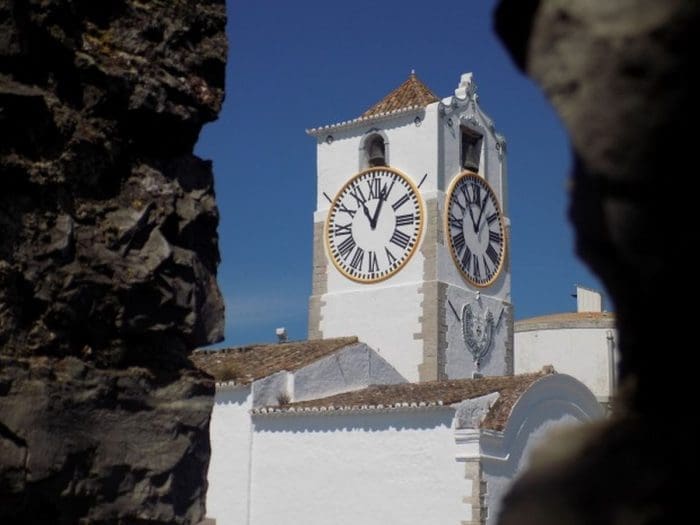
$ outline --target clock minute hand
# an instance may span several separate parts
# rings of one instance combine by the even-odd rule
[[[483,215],[484,210],[486,206],[486,203],[488,199],[488,193],[484,198],[481,204],[481,207],[479,215],[476,223],[475,230],[475,234],[480,229],[481,219]]]
[[[377,205],[373,218],[370,219],[370,226],[373,231],[376,227],[377,222],[381,208],[386,196],[384,192],[382,191],[379,197],[379,202]]]

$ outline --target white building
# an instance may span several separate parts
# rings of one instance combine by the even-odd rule
[[[602,299],[600,293],[578,286],[577,291],[577,312],[561,313],[526,319],[515,322],[515,374],[535,372],[546,365],[551,365],[559,372],[572,375],[585,384],[605,407],[609,408],[616,385],[617,339],[614,317],[611,313],[602,311]]]
[[[318,186],[314,233],[313,287],[309,307],[309,341],[263,345],[212,352],[198,351],[192,359],[218,379],[211,425],[211,452],[207,514],[216,525],[319,524],[495,524],[504,492],[528,459],[531,448],[552,427],[589,421],[603,415],[600,401],[607,401],[611,390],[597,389],[603,360],[581,366],[588,356],[599,356],[600,337],[587,332],[564,332],[577,328],[526,321],[518,324],[514,354],[510,282],[505,141],[481,109],[471,74],[462,75],[454,95],[439,100],[412,72],[410,78],[355,120],[309,130],[317,140]],[[583,295],[580,302],[595,306],[595,297]],[[573,375],[554,373],[550,361]]]
[[[567,375],[543,371],[531,374],[413,383],[407,383],[372,350],[350,338],[231,349],[225,352],[199,352],[193,357],[201,368],[217,374],[232,367],[240,374],[237,380],[218,382],[210,430],[212,447],[206,512],[216,525],[292,523],[316,524],[337,523],[387,524],[494,524],[502,496],[515,474],[525,465],[532,446],[553,426],[588,421],[600,417],[603,411],[593,395],[582,383]],[[347,392],[328,396],[339,389]]]

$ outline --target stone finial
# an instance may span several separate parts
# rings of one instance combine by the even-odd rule
[[[464,100],[468,98],[474,98],[475,94],[476,94],[477,86],[473,79],[473,73],[469,72],[461,75],[459,84],[457,88],[454,92],[455,93],[455,97],[461,100]]]

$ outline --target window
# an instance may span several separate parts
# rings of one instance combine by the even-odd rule
[[[463,127],[461,130],[461,168],[468,170],[478,172],[479,168],[481,153],[483,136],[479,133],[473,130]]]

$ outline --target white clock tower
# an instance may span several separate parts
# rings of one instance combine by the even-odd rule
[[[309,339],[356,335],[383,356],[410,382],[471,377],[475,374],[512,375],[513,343],[505,141],[479,106],[472,73],[463,74],[454,95],[439,100],[412,72],[406,81],[356,119],[307,131],[317,139],[317,206],[314,216],[313,284],[309,315]]]

